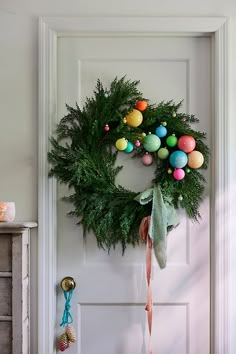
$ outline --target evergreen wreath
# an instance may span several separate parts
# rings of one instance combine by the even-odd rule
[[[139,241],[138,231],[141,221],[152,213],[152,203],[142,204],[137,202],[138,193],[126,189],[116,183],[116,176],[123,167],[115,165],[118,150],[131,154],[133,158],[141,157],[144,164],[148,165],[154,163],[156,167],[154,177],[151,183],[153,187],[159,186],[164,201],[176,209],[180,207],[185,209],[188,216],[196,221],[200,218],[199,205],[203,197],[205,179],[199,169],[206,169],[208,164],[209,150],[204,141],[206,134],[192,129],[191,124],[200,121],[193,115],[178,112],[182,102],[176,104],[172,101],[149,104],[137,87],[140,81],[130,81],[124,77],[120,79],[115,78],[108,89],[104,88],[102,82],[98,79],[93,98],[87,98],[83,108],[66,106],[69,113],[59,122],[54,136],[50,137],[51,147],[48,158],[51,165],[50,176],[55,176],[60,182],[69,186],[73,192],[66,200],[72,203],[74,208],[69,214],[74,215],[79,218],[79,223],[83,225],[84,231],[92,230],[96,237],[98,246],[109,250],[121,242],[123,253],[128,243],[134,245]]]

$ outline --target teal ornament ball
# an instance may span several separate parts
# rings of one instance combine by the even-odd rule
[[[158,136],[154,134],[148,134],[143,140],[143,145],[146,151],[151,152],[157,151],[159,148],[161,144],[161,142]]]
[[[182,168],[187,165],[188,159],[187,154],[180,150],[176,150],[170,155],[170,159],[169,160],[172,167],[177,168]]]
[[[161,138],[165,137],[167,134],[167,130],[163,125],[159,125],[161,126],[157,127],[155,132],[158,137]]]
[[[177,141],[178,141],[177,137],[174,135],[170,135],[172,136],[168,136],[166,140],[166,144],[171,147],[173,147],[177,145]]]
[[[126,153],[131,153],[133,151],[134,147],[133,143],[128,141],[126,149],[123,151]]]
[[[169,155],[169,151],[168,150],[165,146],[164,148],[160,148],[158,151],[158,157],[161,159],[167,159]]]

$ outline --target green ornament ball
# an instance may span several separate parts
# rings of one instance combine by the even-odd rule
[[[161,159],[167,159],[169,155],[169,153],[168,149],[164,147],[165,148],[160,148],[158,151],[158,157]]]
[[[177,144],[178,139],[177,138],[175,135],[170,135],[172,136],[168,136],[166,140],[166,144],[171,147],[175,147]]]
[[[148,134],[143,140],[143,145],[146,151],[151,152],[157,151],[159,148],[161,144],[161,140],[160,139],[157,135],[153,134]]]

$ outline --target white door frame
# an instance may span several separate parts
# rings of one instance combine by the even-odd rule
[[[55,353],[56,303],[56,264],[57,242],[56,197],[56,180],[48,177],[49,165],[47,159],[47,154],[50,148],[49,139],[55,128],[57,113],[57,39],[61,36],[89,35],[98,33],[102,33],[110,36],[118,34],[140,36],[144,34],[154,36],[178,34],[184,36],[198,36],[210,34],[213,40],[212,56],[214,59],[212,63],[212,116],[214,120],[212,124],[212,135],[211,192],[211,314],[211,354],[229,354],[229,310],[228,306],[229,298],[229,284],[228,280],[229,268],[229,238],[227,230],[229,219],[229,210],[227,194],[229,183],[229,126],[228,99],[229,95],[228,84],[229,72],[228,59],[228,19],[221,17],[131,17],[79,17],[52,17],[39,19],[39,161],[39,197],[38,282],[38,354],[50,354]]]

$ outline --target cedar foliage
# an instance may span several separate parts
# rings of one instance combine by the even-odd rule
[[[51,148],[48,157],[51,167],[49,175],[54,176],[61,182],[69,186],[73,192],[70,196],[65,198],[74,206],[70,214],[75,215],[83,226],[85,232],[92,229],[97,239],[98,246],[108,249],[121,242],[123,252],[128,244],[136,244],[139,238],[138,233],[139,224],[144,216],[151,215],[151,203],[142,206],[134,200],[137,193],[128,190],[116,184],[116,177],[123,166],[115,166],[117,153],[112,147],[117,139],[123,137],[134,143],[142,132],[155,132],[156,127],[163,122],[167,123],[168,136],[175,132],[177,138],[183,135],[192,135],[196,141],[196,150],[202,152],[205,160],[202,168],[207,168],[209,153],[209,149],[203,141],[206,137],[205,133],[193,130],[190,124],[199,122],[195,116],[177,112],[182,102],[176,104],[172,101],[162,102],[157,105],[149,105],[143,113],[143,123],[137,128],[128,127],[122,120],[134,108],[137,101],[144,98],[137,88],[139,81],[130,81],[124,77],[120,79],[115,78],[111,84],[109,90],[105,89],[99,79],[92,98],[88,97],[82,109],[77,104],[75,108],[66,105],[68,113],[58,124],[55,134],[50,138]],[[204,179],[199,169],[186,174],[184,180],[176,181],[173,176],[168,174],[169,160],[159,160],[157,153],[153,153],[156,170],[152,183],[160,185],[164,199],[170,197],[175,207],[185,208],[188,216],[196,221],[200,216],[198,209],[203,196],[204,188]],[[132,157],[138,157],[143,155],[145,151],[142,145],[132,153]],[[110,128],[109,132],[105,132],[104,127],[107,123]],[[178,200],[179,195],[183,195],[183,201]],[[164,141],[166,137],[162,139],[162,146],[165,146]],[[167,148],[171,152],[177,148]],[[177,117],[172,117],[175,111]]]

